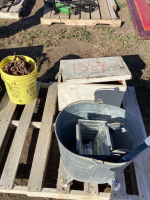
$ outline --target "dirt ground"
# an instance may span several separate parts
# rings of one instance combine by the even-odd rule
[[[29,0],[25,9],[21,10],[21,16],[20,20],[0,19],[0,60],[9,55],[16,53],[29,56],[36,60],[38,67],[38,80],[44,82],[55,81],[55,76],[58,72],[60,60],[65,59],[90,58],[112,56],[122,56],[132,74],[132,80],[127,81],[127,86],[134,86],[147,133],[150,133],[150,126],[149,122],[150,118],[150,84],[149,80],[150,76],[150,41],[137,40],[129,11],[125,0],[117,0],[118,7],[117,14],[121,18],[122,22],[121,28],[112,28],[106,25],[91,27],[79,27],[67,26],[63,24],[54,24],[50,26],[40,24],[40,17],[42,17],[44,9],[44,5],[43,1],[33,0]],[[34,152],[38,134],[37,130],[29,129],[24,146],[20,161],[19,167],[15,181],[15,185],[27,186]],[[53,135],[52,149],[50,155],[50,160],[53,160],[53,164],[49,163],[44,187],[56,187],[59,159],[59,153],[57,141],[55,135]],[[40,94],[35,111],[35,118],[39,120],[41,119],[43,106],[46,95],[46,90],[43,89]],[[30,198],[24,195],[4,194],[0,194],[0,200],[43,200],[46,198]],[[0,85],[3,89],[0,93],[0,99],[4,95],[5,89],[3,82],[0,79]],[[105,185],[99,190],[107,192],[110,192],[110,187]],[[130,189],[130,181],[127,168],[126,175],[126,182]],[[12,133],[7,150],[5,154],[7,155],[13,137]],[[76,189],[82,189],[83,185],[74,184]],[[3,164],[5,161],[7,156],[3,157]],[[128,189],[128,193],[132,194],[132,190]],[[0,172],[1,172],[3,166],[0,166]]]

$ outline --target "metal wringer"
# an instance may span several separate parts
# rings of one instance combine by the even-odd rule
[[[109,129],[108,125],[106,121],[90,120],[84,120],[80,119],[79,118],[78,123],[76,126],[76,147],[79,154],[79,155],[84,156],[95,159],[105,161],[115,161],[119,159],[120,157],[120,155],[113,155],[113,142]],[[111,181],[109,181],[109,183],[115,191],[118,191],[120,188],[120,183],[116,182],[114,179]]]

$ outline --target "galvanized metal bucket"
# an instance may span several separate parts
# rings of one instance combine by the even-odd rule
[[[76,125],[79,119],[98,120],[103,120],[109,123],[113,123],[118,122],[124,124],[124,128],[121,129],[121,131],[117,131],[112,135],[115,149],[124,149],[133,150],[143,142],[145,138],[144,138],[141,127],[138,121],[132,116],[124,110],[120,108],[113,106],[97,103],[99,102],[82,101],[71,104],[64,109],[62,111],[58,116],[56,122],[55,130],[59,145],[62,160],[64,168],[68,175],[79,181],[84,182],[101,184],[110,182],[132,162],[132,161],[121,163],[104,162],[101,160],[97,160],[80,156],[75,153],[76,145]]]

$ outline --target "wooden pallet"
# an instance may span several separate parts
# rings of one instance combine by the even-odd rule
[[[115,11],[117,7],[115,1],[113,0],[94,0],[97,5],[97,7],[94,11],[90,13],[84,12],[83,11],[79,12],[75,15],[70,15],[70,16],[56,12],[51,8],[46,6],[45,7],[43,16],[41,19],[41,24],[63,23],[64,23],[67,25],[81,25],[94,26],[98,24],[109,24],[114,27],[120,27],[121,25],[121,21],[116,15]]]
[[[6,93],[0,105],[1,110],[0,115],[0,125],[1,129],[0,134],[0,158],[3,155],[6,144],[6,140],[10,134],[10,128],[17,127],[11,147],[3,170],[0,181],[0,193],[8,193],[25,194],[31,197],[59,198],[60,199],[74,199],[79,200],[83,199],[96,200],[100,199],[103,200],[125,200],[123,199],[132,200],[149,200],[150,194],[149,186],[150,182],[149,166],[148,161],[150,157],[149,149],[145,150],[134,162],[135,170],[139,193],[139,196],[135,195],[127,195],[126,190],[124,174],[121,174],[115,179],[121,183],[121,188],[119,192],[115,192],[109,193],[99,192],[98,185],[94,184],[84,183],[84,190],[70,190],[70,186],[64,189],[61,185],[60,180],[66,177],[67,175],[63,168],[62,162],[60,158],[60,160],[57,184],[56,188],[43,188],[44,177],[45,175],[48,155],[50,151],[52,137],[52,133],[54,130],[53,117],[55,114],[55,108],[57,100],[57,83],[53,83],[45,84],[38,82],[38,91],[42,88],[48,88],[47,96],[43,114],[42,121],[40,122],[31,122],[31,119],[36,102],[35,100],[31,103],[25,106],[21,116],[20,121],[12,120],[12,116],[16,108],[16,104],[12,103],[9,99]],[[29,127],[36,128],[40,129],[37,142],[28,184],[26,187],[22,186],[14,186],[14,181],[15,177],[18,167],[19,161],[21,154],[27,131]],[[139,120],[143,129],[143,133],[146,138],[146,133],[141,115],[137,101],[134,88],[129,86],[126,93],[123,101],[123,105],[126,110]]]
[[[20,18],[19,14],[22,7],[25,6],[26,1],[24,0],[20,0],[22,1],[18,4],[14,6],[4,8],[0,10],[0,18],[6,18],[15,19],[19,19]],[[16,0],[13,1],[15,2]]]

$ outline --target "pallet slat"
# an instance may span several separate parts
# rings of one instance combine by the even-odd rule
[[[49,7],[50,6],[45,6],[44,9],[43,17],[46,18],[50,18],[51,14],[53,8]],[[53,0],[48,0],[48,2],[53,2]]]
[[[150,189],[149,191],[150,185],[150,175],[149,173],[150,169],[149,165],[150,155],[150,150],[149,148],[144,151],[135,159],[134,160],[133,164],[134,162],[135,171],[137,182],[139,193],[140,199],[147,200],[149,200],[150,198]],[[124,97],[123,102],[124,109],[137,119],[141,125],[145,139],[147,137],[143,121],[141,114],[136,97],[136,95],[134,87],[128,87]]]
[[[85,12],[81,11],[81,19],[91,20],[90,19],[90,13],[89,12]]]
[[[107,3],[109,10],[111,18],[112,19],[117,19],[116,13],[115,13],[113,5],[114,5],[113,1],[111,0],[107,0]]]
[[[101,16],[101,18],[106,20],[107,18],[108,20],[111,19],[107,4],[107,1],[105,0],[98,0],[100,8]]]
[[[20,0],[22,1],[18,4],[14,6],[11,6],[9,10],[9,12],[16,13],[14,12],[19,12],[20,9],[22,5],[25,0]],[[17,0],[14,1],[16,2]]]
[[[74,14],[70,15],[70,19],[72,20],[75,19],[79,20],[80,18],[80,11],[78,9],[76,14]],[[76,0],[71,0],[74,1]]]
[[[91,196],[95,195],[93,196],[97,195],[98,197],[99,192],[98,188],[98,184],[90,183],[84,183],[84,193],[90,195],[90,196],[93,195]]]
[[[63,166],[62,159],[60,158],[59,168],[58,172],[57,187],[57,192],[60,193],[69,193],[70,191],[70,185],[67,185],[67,187],[62,187],[61,183],[61,179],[65,179],[68,175],[64,169]]]
[[[42,122],[39,122],[31,121],[29,127],[30,128],[35,128],[40,129],[41,127]],[[19,125],[19,121],[17,120],[11,120],[9,127],[9,129],[13,129],[13,128],[18,126]],[[54,132],[55,123],[52,123],[51,131]]]
[[[0,11],[1,12],[7,12],[9,9],[9,7],[5,7],[7,8],[2,8]]]
[[[51,14],[50,19],[59,19],[61,23],[61,19],[69,19],[69,15],[66,15],[61,13],[54,10],[52,10]]]
[[[57,83],[53,83],[49,86],[48,90],[45,107],[44,106],[44,111],[42,119],[42,123],[41,125],[37,143],[34,155],[33,162],[29,179],[28,188],[29,191],[41,191],[42,187],[42,185],[46,169],[47,160],[51,144],[52,136],[51,128],[52,126],[53,117],[55,112],[55,108],[57,97]]]
[[[94,19],[100,19],[101,18],[100,15],[99,4],[97,0],[93,0],[97,5],[96,10],[92,11],[91,13],[91,17],[92,21]]]
[[[121,20],[102,20],[104,19],[98,20],[86,20],[78,19],[80,20],[76,19],[71,20],[69,19],[51,19],[53,18],[47,19],[49,18],[43,18],[42,16],[41,20],[41,24],[45,24],[50,25],[53,23],[65,23],[67,25],[79,25],[94,26],[98,24],[108,24],[113,27],[120,27],[121,25]]]
[[[7,93],[5,93],[5,94],[0,105],[0,111],[1,109],[0,116],[0,129],[1,127],[0,136],[0,149],[1,149],[5,136],[6,133],[8,129],[10,121],[11,121],[13,115],[17,105],[13,103],[10,101]]]
[[[112,191],[112,197],[115,198],[121,199],[120,198],[124,199],[122,198],[126,199],[127,198],[126,187],[125,181],[124,172],[121,173],[116,177],[115,178],[116,181],[120,183],[121,187],[119,191],[115,192],[117,191]]]
[[[34,101],[29,104],[26,105],[22,114],[21,119],[20,117],[20,122],[18,126],[14,137],[13,142],[10,149],[3,171],[0,181],[0,188],[11,189],[12,189],[14,180],[15,178],[18,167],[18,165],[25,139],[33,113],[37,98]],[[37,83],[38,93],[39,93],[40,86],[40,82]]]
[[[52,198],[66,199],[83,200],[115,200],[119,200],[115,198],[112,198],[110,193],[101,193],[97,196],[93,196],[85,195],[83,191],[71,190],[69,194],[67,194],[57,193],[56,189],[50,188],[43,188],[41,192],[28,192],[27,190],[28,188],[24,186],[14,186],[12,190],[7,190],[7,193],[14,194],[24,194],[30,197],[35,197]],[[127,195],[127,196],[126,200],[140,200],[139,196],[135,195]],[[1,194],[2,193],[6,193],[6,190],[2,189],[0,189]],[[125,200],[123,199],[118,199],[121,200]]]
[[[9,138],[11,134],[11,131],[13,130],[7,130],[5,140],[4,138],[3,144],[0,151],[0,164],[2,159],[2,158],[6,148]]]

